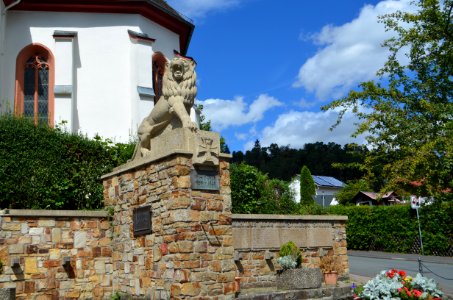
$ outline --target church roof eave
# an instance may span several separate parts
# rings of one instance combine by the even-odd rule
[[[11,9],[13,10],[44,11],[67,12],[87,12],[112,13],[139,14],[174,32],[179,35],[180,49],[181,54],[185,55],[188,49],[194,28],[195,27],[191,20],[183,16],[170,6],[163,0],[75,0],[68,0],[64,1],[58,0],[23,0]],[[14,0],[2,0],[6,6],[14,2]]]

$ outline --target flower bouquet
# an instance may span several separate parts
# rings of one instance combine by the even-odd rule
[[[437,288],[437,284],[433,279],[427,278],[419,274],[418,273],[415,277],[407,276],[405,271],[401,270],[392,269],[387,271],[381,271],[381,273],[366,283],[357,295],[354,295],[354,299],[372,300],[374,299],[401,300],[423,299],[430,300],[442,300],[443,293]]]

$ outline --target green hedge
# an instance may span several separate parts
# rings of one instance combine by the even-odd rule
[[[411,253],[418,248],[418,225],[416,215],[416,211],[407,205],[397,206],[381,206],[377,207],[359,206],[335,206],[328,209],[330,214],[348,215],[347,232],[348,249],[359,250],[375,250],[391,252]],[[440,201],[431,205],[422,207],[419,211],[425,255],[451,255],[453,248],[452,242],[453,234],[453,202],[447,202],[442,204]]]
[[[298,208],[298,204],[294,202],[292,193],[287,183],[281,180],[275,179],[269,179],[267,175],[261,172],[255,167],[242,163],[238,164],[234,163],[230,165],[231,199],[232,197],[232,209],[233,213],[253,214],[293,214],[297,212]]]
[[[133,144],[113,144],[108,141],[97,138],[93,140],[80,135],[65,133],[58,129],[52,129],[45,125],[36,126],[28,119],[0,116],[0,208],[68,209],[94,209],[102,207],[103,191],[102,184],[99,179],[101,175],[107,173],[115,166],[124,162],[132,156]]]

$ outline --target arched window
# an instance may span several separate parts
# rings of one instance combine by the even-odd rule
[[[165,71],[166,60],[165,56],[161,53],[157,52],[153,55],[152,60],[153,84],[153,89],[155,94],[154,99],[154,104],[156,104],[162,94],[163,75]]]
[[[41,123],[46,123],[50,126],[53,126],[54,95],[53,91],[54,87],[54,59],[52,54],[49,49],[41,45],[32,44],[24,48],[19,54],[16,61],[16,86],[15,109],[16,114],[27,117],[32,118],[36,124]]]

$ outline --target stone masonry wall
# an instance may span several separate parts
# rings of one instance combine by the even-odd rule
[[[110,299],[117,291],[141,299],[233,299],[235,291],[234,277],[239,275],[242,289],[275,286],[275,276],[280,267],[277,262],[279,246],[292,239],[302,250],[304,267],[318,267],[322,256],[327,255],[338,257],[341,262],[343,276],[348,276],[349,272],[346,248],[345,216],[232,215],[229,182],[229,164],[223,159],[220,163],[220,191],[192,191],[189,174],[192,167],[190,156],[179,154],[157,161],[137,165],[129,169],[121,169],[104,177],[104,189],[105,203],[110,212],[23,210],[0,210],[0,259],[3,265],[0,275],[0,288],[15,288],[17,299]],[[134,208],[151,205],[152,234],[134,236],[132,216]]]
[[[0,260],[4,264],[0,276],[0,288],[16,288],[16,299],[109,299],[112,293],[112,267],[111,232],[109,219],[106,212],[73,211],[14,210],[5,210],[0,212]]]
[[[308,267],[319,267],[321,257],[327,254],[338,258],[342,269],[339,275],[348,276],[349,272],[346,244],[346,216],[300,216],[278,215],[233,215],[233,245],[235,250],[234,257],[241,283],[242,289],[275,286],[276,282],[276,272],[281,269],[277,261],[279,249],[282,244],[292,240],[302,249],[302,265]]]
[[[233,244],[231,220],[231,205],[229,181],[229,164],[224,160],[220,160],[220,191],[199,191],[191,189],[190,172],[192,168],[191,155],[175,154],[162,159],[122,168],[103,177],[104,187],[105,205],[114,209],[113,232],[113,259],[114,289],[139,298],[148,299],[231,299],[234,295],[234,279],[236,272],[233,256]],[[133,209],[151,204],[152,220],[152,233],[142,236],[134,236],[133,227]]]

